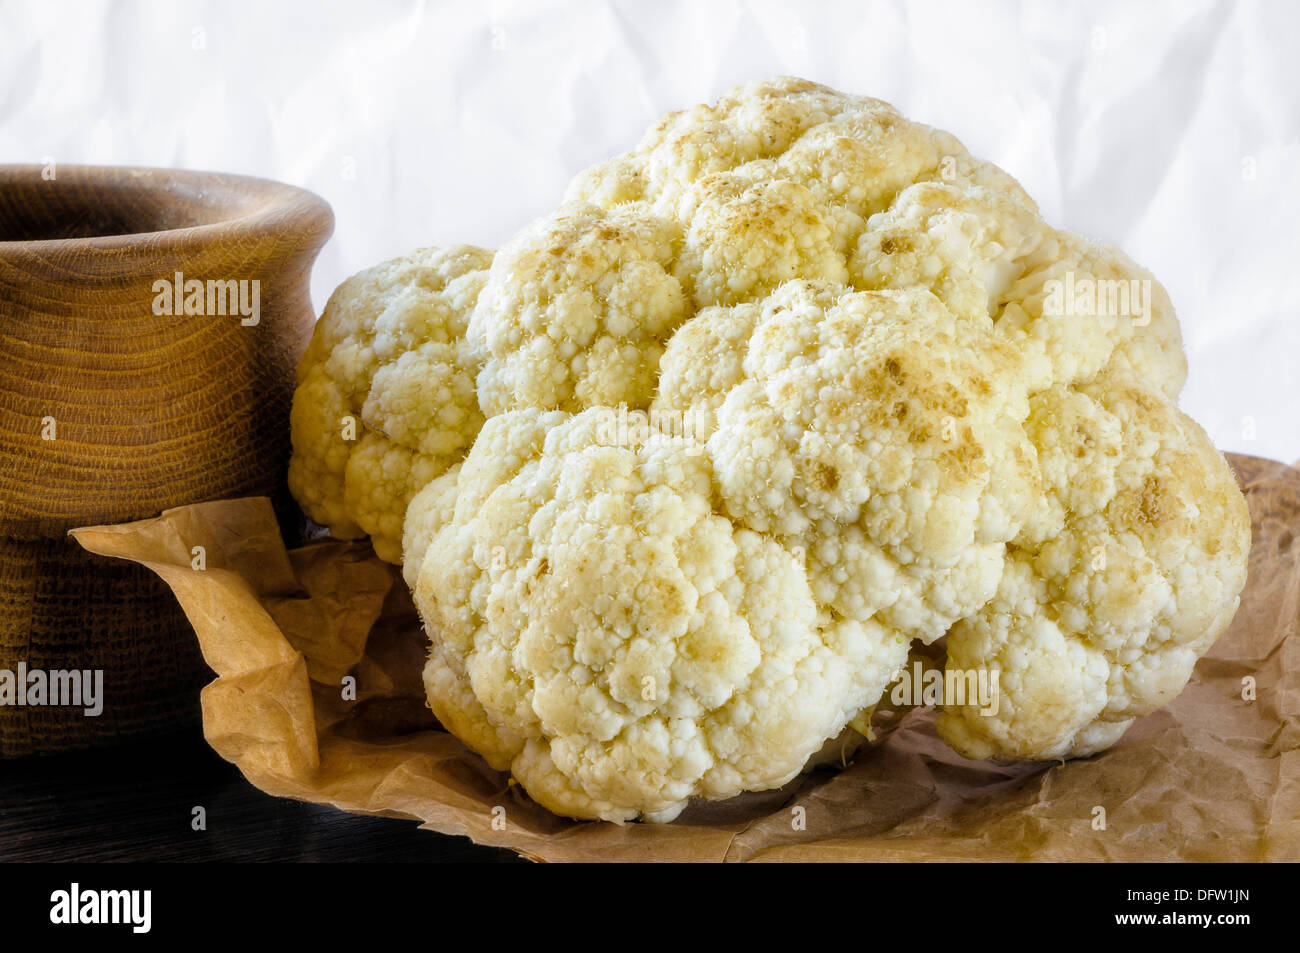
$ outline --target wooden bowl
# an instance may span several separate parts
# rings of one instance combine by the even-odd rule
[[[52,177],[41,166],[0,166],[0,670],[103,670],[104,713],[88,718],[80,708],[0,705],[0,757],[76,748],[178,726],[198,717],[197,689],[208,677],[189,626],[166,586],[145,569],[86,554],[65,535],[70,527],[150,518],[169,507],[218,498],[266,493],[287,506],[285,475],[289,453],[288,418],[298,359],[312,331],[309,270],[333,227],[332,212],[320,197],[287,185],[241,176],[170,170],[59,166]]]

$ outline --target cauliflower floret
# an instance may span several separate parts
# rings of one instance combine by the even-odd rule
[[[1051,230],[1034,252],[1023,260],[1024,272],[1003,292],[998,331],[1029,356],[1027,372],[1035,389],[1059,382],[1084,382],[1103,373],[1145,381],[1175,402],[1186,380],[1187,367],[1176,315],[1164,287],[1120,250],[1061,231]],[[1128,314],[1111,314],[1111,292],[1128,300]],[[1075,290],[1073,306],[1068,299],[1069,290]],[[1091,305],[1081,292],[1095,296]]]
[[[873,288],[928,288],[956,313],[999,315],[1010,280],[1020,272],[1024,260],[1039,246],[1048,230],[1032,205],[1025,205],[1018,192],[965,184],[922,182],[905,188],[890,207],[874,216],[859,240],[850,264],[857,286]]]
[[[873,288],[929,288],[957,314],[985,312],[998,324],[998,333],[1025,353],[1031,390],[1062,381],[1085,381],[1111,367],[1148,381],[1175,399],[1185,382],[1186,364],[1176,317],[1164,288],[1118,249],[1047,227],[1017,188],[924,182],[905,188],[890,208],[872,217],[850,264],[855,286]],[[1112,293],[1129,305],[1112,314]],[[972,178],[980,176],[976,165],[963,165]],[[1082,291],[1095,297],[1077,308]]]
[[[473,384],[478,368],[465,337],[469,315],[484,284],[493,253],[468,245],[441,250],[425,249],[371,268],[347,280],[332,295],[298,368],[299,383],[290,416],[293,453],[289,468],[289,487],[308,515],[342,539],[370,535],[377,555],[391,562],[400,562],[404,511],[411,496],[465,455],[483,421]]]
[[[687,315],[687,299],[672,269],[675,246],[680,243],[680,229],[667,220],[575,204],[549,219],[542,219],[500,250],[469,327],[469,336],[477,355],[486,361],[478,380],[480,404],[489,415],[520,406],[570,410],[623,403],[645,406],[652,395],[662,342]]]
[[[818,602],[849,619],[876,619],[926,642],[939,638],[954,621],[978,609],[991,596],[1000,577],[1006,543],[1020,532],[1027,505],[1038,491],[1032,446],[1014,423],[1028,414],[1024,388],[1002,384],[1018,376],[1019,353],[994,339],[987,315],[959,319],[928,291],[859,292],[826,283],[791,282],[766,299],[756,322],[748,305],[731,321],[708,310],[692,321],[728,329],[723,337],[702,334],[688,325],[670,342],[657,408],[693,409],[701,420],[715,413],[717,425],[707,441],[719,495],[728,515],[755,531],[772,534],[805,554]],[[714,368],[714,376],[678,376],[679,369]],[[738,326],[753,326],[747,340],[731,332]]]
[[[997,676],[997,706],[949,706],[939,720],[940,733],[958,750],[971,757],[1048,758],[1085,756],[1112,744],[1133,719],[1168,703],[1183,689],[1195,663],[1231,622],[1245,578],[1251,531],[1247,506],[1228,466],[1201,429],[1154,389],[1130,379],[1103,376],[1076,390],[1058,385],[1037,395],[1026,431],[1035,442],[1058,531],[1013,553],[995,596],[978,612],[954,625],[948,639],[948,666],[967,671],[983,669]]]
[[[557,812],[577,817],[671,819],[691,797],[717,798],[783,785],[859,710],[876,699],[907,654],[907,641],[877,622],[820,617],[805,568],[782,542],[736,525],[712,511],[709,458],[657,436],[633,448],[602,443],[601,408],[573,416],[527,409],[491,418],[457,475],[458,493],[422,493],[414,509],[440,509],[415,582],[415,597],[434,643],[424,678],[435,715],[499,769],[508,768],[534,799]],[[431,519],[412,513],[412,526]]]

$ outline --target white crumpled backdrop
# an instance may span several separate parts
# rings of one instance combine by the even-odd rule
[[[272,2],[30,2],[0,2],[0,161],[176,166],[250,173],[306,186],[324,196],[337,212],[337,233],[320,258],[312,287],[318,307],[346,274],[420,245],[466,241],[495,247],[523,222],[553,207],[572,173],[631,145],[657,113],[715,97],[732,84],[773,73],[792,73],[891,101],[910,117],[951,130],[971,149],[1018,176],[1052,223],[1121,245],[1165,282],[1181,315],[1192,371],[1183,403],[1222,448],[1294,461],[1300,454],[1300,403],[1293,396],[1300,343],[1300,2],[1173,2],[973,3],[522,0],[518,2],[369,2],[352,5]]]

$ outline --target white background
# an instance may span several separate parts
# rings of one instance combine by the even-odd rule
[[[1220,447],[1293,461],[1300,456],[1300,422],[1294,370],[1300,358],[1300,2],[933,3],[531,0],[527,2],[204,3],[0,2],[0,161],[135,164],[243,172],[300,184],[326,197],[337,213],[336,235],[320,257],[312,287],[318,308],[345,275],[418,246],[463,241],[495,247],[529,219],[553,208],[570,176],[594,161],[630,147],[658,113],[714,98],[733,84],[774,73],[791,73],[891,101],[908,116],[946,129],[1020,179],[1051,223],[1121,245],[1165,283],[1181,316],[1192,370],[1182,406],[1205,425]]]

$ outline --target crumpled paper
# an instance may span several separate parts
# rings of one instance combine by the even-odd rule
[[[546,861],[1065,861],[1300,861],[1300,572],[1300,470],[1273,461],[1231,456],[1249,498],[1254,537],[1247,588],[1232,626],[1198,665],[1189,686],[1171,705],[1138,721],[1110,751],[1080,761],[1008,764],[963,760],[936,737],[930,710],[908,711],[884,740],[860,750],[845,771],[813,771],[777,791],[751,793],[723,802],[697,803],[670,825],[579,822],[553,816],[438,726],[425,703],[420,679],[426,639],[398,570],[379,561],[365,544],[318,541],[286,553],[268,500],[257,498],[206,503],[169,510],[156,519],[72,531],[88,551],[141,562],[165,579],[187,613],[216,679],[201,691],[207,742],[263,791],[360,813],[420,820],[423,826]]]
[[[0,149],[5,160],[178,166],[258,175],[306,187],[331,202],[339,225],[312,270],[313,298],[318,306],[357,269],[425,245],[468,242],[496,249],[530,219],[553,210],[575,173],[632,147],[662,113],[714,100],[735,83],[786,73],[891,102],[908,118],[944,129],[1021,181],[1052,225],[1118,245],[1158,277],[1176,304],[1191,372],[1181,403],[1225,448],[1286,459],[1300,452],[1300,419],[1289,400],[1294,355],[1300,352],[1300,271],[1293,264],[1300,207],[1300,83],[1293,39],[1300,31],[1300,4],[1154,0],[1065,0],[1048,4],[1009,0],[844,0],[735,2],[588,0],[315,4],[302,42],[283,42],[305,29],[299,5],[250,0],[192,3],[85,0],[74,17],[43,0],[7,0],[0,32]]]

